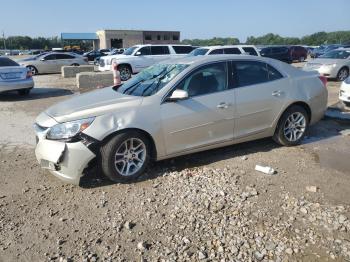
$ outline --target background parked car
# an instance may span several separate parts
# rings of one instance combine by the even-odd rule
[[[34,86],[34,82],[32,78],[31,72],[27,70],[27,68],[22,66],[10,59],[6,57],[0,57],[0,92],[17,90],[20,95],[29,95],[30,91]]]
[[[339,99],[348,107],[350,107],[350,77],[349,77],[345,79],[341,86],[339,94]]]
[[[33,75],[47,73],[57,73],[61,72],[61,67],[66,66],[73,65],[71,66],[88,65],[88,59],[79,55],[72,53],[53,52],[49,52],[44,54],[25,59],[18,61],[22,66],[26,66],[31,72]]]
[[[185,56],[193,50],[193,47],[189,45],[172,45],[136,45],[127,49],[123,54],[117,55],[111,55],[100,57],[99,62],[99,71],[111,71],[111,66],[114,62],[118,62],[118,69],[120,72],[121,80],[125,81],[131,77],[131,76],[152,65],[160,62],[166,60],[173,58],[179,58]]]
[[[338,44],[333,44],[331,45],[323,45],[318,48],[314,49],[310,54],[311,58],[316,58],[323,55],[324,54],[328,52],[336,49],[341,47],[345,47],[345,46]]]
[[[307,58],[308,54],[308,53],[307,49],[301,46],[272,46],[264,48],[260,51],[261,56],[273,58],[282,61],[289,63],[293,63],[291,62],[296,61],[302,62]]]
[[[193,56],[206,55],[227,54],[247,54],[256,56],[260,56],[260,54],[257,48],[253,45],[227,45],[225,46],[214,46],[200,47],[193,50],[193,51],[189,54]]]
[[[328,78],[335,78],[340,81],[344,80],[349,76],[350,64],[350,48],[343,48],[334,50],[328,52],[321,56],[309,62],[305,65],[303,69],[307,71],[313,71],[313,70],[317,71],[322,75]]]
[[[90,61],[94,61],[97,58],[101,58],[99,57],[104,56],[108,55],[104,53],[99,51],[100,50],[92,50],[92,51],[84,53],[83,56],[87,58],[89,62]]]

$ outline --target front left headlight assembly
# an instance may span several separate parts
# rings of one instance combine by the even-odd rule
[[[90,126],[94,119],[94,117],[90,117],[92,118],[88,118],[69,122],[58,124],[50,128],[46,135],[46,139],[53,140],[67,140],[71,139],[75,137],[83,131]]]

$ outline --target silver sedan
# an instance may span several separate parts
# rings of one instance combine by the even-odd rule
[[[27,67],[31,71],[32,75],[47,73],[61,73],[61,66],[71,66],[88,65],[88,61],[85,57],[72,53],[49,52],[18,61],[21,65]]]
[[[26,67],[23,67],[14,61],[6,57],[0,57],[0,92],[11,91],[17,91],[21,95],[28,95],[30,91],[34,86],[34,82],[30,71],[28,71]]]
[[[307,71],[312,71],[314,70],[319,72],[319,74],[324,76],[328,78],[334,78],[340,81],[344,81],[349,75],[350,67],[350,48],[343,48],[328,52],[318,58],[312,60],[306,64],[305,63],[304,70]]]
[[[324,78],[315,73],[305,72],[277,60],[252,56],[218,55],[189,57],[157,64],[146,69],[122,85],[103,89],[77,96],[53,106],[38,116],[35,126],[37,137],[36,156],[42,167],[48,169],[57,177],[67,182],[78,184],[85,171],[93,163],[99,162],[102,172],[113,181],[128,181],[141,175],[151,160],[159,160],[271,136],[280,145],[291,146],[299,144],[310,126],[322,118],[327,106],[327,91]]]

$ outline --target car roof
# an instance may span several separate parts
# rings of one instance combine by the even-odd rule
[[[180,44],[143,44],[139,45],[135,45],[132,47],[138,47],[153,46],[190,46],[192,45]]]
[[[216,46],[202,46],[197,48],[201,48],[212,49],[229,48],[250,47],[256,48],[255,47],[254,45],[218,45]]]
[[[168,60],[163,63],[170,64],[175,64],[173,63],[182,64],[197,65],[209,62],[221,61],[238,60],[250,60],[261,61],[266,62],[271,60],[272,59],[256,56],[244,55],[222,54],[224,55],[219,54],[221,55],[209,56],[188,56],[181,58],[180,58],[173,60]]]

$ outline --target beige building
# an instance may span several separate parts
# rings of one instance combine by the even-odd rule
[[[102,49],[109,48],[126,48],[138,44],[175,44],[180,43],[180,31],[152,31],[130,30],[101,30],[96,32],[97,36],[100,40],[94,40],[94,47]]]

